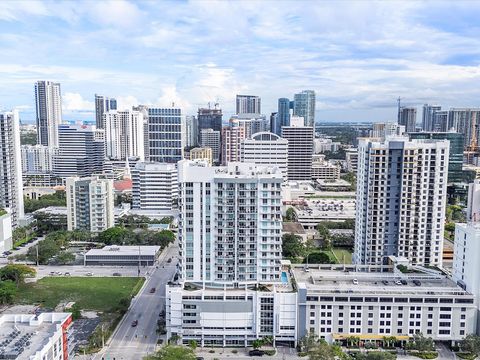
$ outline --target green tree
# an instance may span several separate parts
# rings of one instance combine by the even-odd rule
[[[286,211],[286,213],[285,220],[289,222],[295,221],[296,219],[296,213],[293,207],[289,207]]]
[[[466,352],[480,356],[480,336],[474,334],[470,334],[465,337],[465,339],[460,342],[460,347],[462,351]]]
[[[308,254],[308,258],[306,256],[303,262],[307,264],[307,260],[308,260],[308,264],[330,264],[334,263],[330,257],[329,255],[324,252],[315,252]]]
[[[28,197],[24,197],[24,207],[25,213],[30,213],[42,208],[50,206],[66,206],[66,195],[65,191],[57,191],[53,194],[42,195],[39,199],[29,199]]]
[[[395,360],[396,356],[395,355],[388,352],[377,351],[373,351],[373,352],[366,353],[368,354],[362,353],[356,354],[356,360]]]
[[[312,332],[310,332],[302,338],[299,342],[300,351],[307,352],[312,349],[316,346],[319,340],[317,336]]]
[[[171,224],[173,220],[173,218],[171,217],[165,217],[161,219],[160,222],[162,224]]]
[[[98,235],[98,241],[103,243],[107,245],[120,244],[124,243],[128,238],[133,236],[131,232],[125,228],[120,226],[116,226],[106,230],[102,232]]]
[[[36,270],[26,265],[20,264],[9,264],[0,269],[0,281],[11,281],[15,283],[17,287],[25,281],[25,277],[31,277],[36,275]]]
[[[17,293],[17,288],[14,282],[10,280],[5,280],[7,281],[0,281],[0,304],[4,305],[13,303],[14,300]]]
[[[144,360],[195,360],[196,358],[194,352],[191,348],[187,347],[180,346],[168,345],[159,350],[156,354],[144,358]]]
[[[198,345],[196,340],[190,340],[189,343],[189,347],[194,351],[195,351]]]
[[[412,338],[412,348],[421,352],[434,351],[435,349],[434,343],[433,339],[429,337],[425,337],[421,332],[417,332]]]
[[[72,315],[73,320],[76,320],[81,318],[81,310],[78,304],[76,303],[70,308],[70,313],[71,311]]]
[[[321,340],[317,342],[317,343],[313,348],[308,351],[309,359],[312,360],[333,360],[335,359],[335,355],[333,350],[331,346],[324,340]]]
[[[305,254],[305,246],[302,242],[302,238],[299,236],[291,233],[287,233],[282,236],[282,253],[284,258],[291,258],[300,257]]]
[[[252,341],[252,345],[253,349],[257,349],[261,348],[264,344],[264,343],[262,339],[256,339]]]
[[[20,135],[20,141],[21,145],[36,145],[37,143],[37,135],[35,131],[28,131],[24,132],[22,131]]]
[[[62,265],[69,264],[73,263],[75,260],[75,256],[73,253],[66,251],[61,251],[56,257],[56,261],[57,263]]]

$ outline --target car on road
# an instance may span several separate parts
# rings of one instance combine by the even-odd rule
[[[150,293],[155,293],[156,289],[157,288],[153,287],[150,289]]]
[[[249,356],[262,356],[264,355],[264,351],[257,349],[253,349],[255,350],[250,350],[249,352]]]
[[[114,275],[113,276],[117,277],[121,276],[121,274],[117,272],[116,272],[112,274]]]
[[[62,275],[62,272],[58,271],[55,273],[58,275]]]
[[[415,279],[414,281],[413,279],[413,283],[417,286],[421,286],[421,282],[419,280]]]
[[[388,285],[388,281],[387,280],[383,280],[382,282],[384,285]]]
[[[397,285],[402,285],[402,282],[400,280],[396,280],[395,283]]]
[[[204,357],[196,357],[196,360],[204,360]]]
[[[167,263],[171,263],[172,262],[172,258],[169,258],[167,261]]]
[[[50,276],[55,276],[56,274],[56,273],[52,271],[52,272],[49,273]]]
[[[87,271],[86,276],[93,276],[93,273],[92,272],[88,272]]]
[[[132,327],[136,327],[138,324],[138,320],[134,320],[131,324]]]
[[[64,276],[71,276],[70,272],[66,272],[65,271]]]
[[[402,285],[407,285],[408,284],[407,281],[402,279],[401,282]]]
[[[354,285],[358,285],[358,280],[357,279],[353,279],[352,281]]]

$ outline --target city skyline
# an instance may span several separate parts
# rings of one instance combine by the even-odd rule
[[[0,3],[0,43],[4,50],[0,66],[1,109],[18,109],[24,122],[33,123],[35,118],[33,84],[39,80],[61,82],[64,121],[81,120],[94,121],[94,94],[98,93],[117,98],[120,109],[142,103],[166,107],[173,102],[189,115],[196,114],[196,109],[218,101],[226,117],[235,112],[235,94],[260,95],[264,115],[276,111],[278,98],[287,97],[306,89],[316,90],[316,121],[394,121],[396,116],[396,97],[401,96],[403,105],[420,107],[424,103],[436,103],[446,107],[477,106],[478,58],[478,30],[474,17],[478,3],[379,2],[335,3],[292,2],[272,9],[268,2],[169,2],[153,3],[117,1],[92,3],[46,2],[5,2]],[[455,24],[439,21],[447,15],[456,19]],[[161,22],[157,14],[163,14]]]

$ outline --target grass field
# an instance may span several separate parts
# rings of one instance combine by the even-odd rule
[[[75,301],[78,305],[80,309],[108,312],[113,311],[118,305],[121,298],[129,298],[138,292],[144,282],[144,278],[121,277],[117,278],[73,277],[49,277],[41,279],[35,283],[28,283],[20,286],[17,297],[17,303],[28,304],[40,304],[48,308],[53,308],[62,302]]]
[[[338,260],[338,263],[341,264],[345,261],[345,264],[351,264],[352,262],[352,253],[346,249],[334,248],[332,251],[335,255]],[[345,256],[345,258],[343,261],[343,256]]]

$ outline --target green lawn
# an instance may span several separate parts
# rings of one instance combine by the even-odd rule
[[[17,297],[17,303],[28,304],[42,304],[44,307],[53,308],[62,302],[74,301],[79,305],[80,309],[85,309],[106,312],[114,311],[122,298],[129,298],[138,292],[144,282],[144,278],[122,277],[117,278],[75,277],[49,277],[41,279],[35,283],[28,283],[20,286]]]
[[[345,264],[351,264],[352,262],[352,253],[346,249],[334,248],[332,251],[335,255],[338,260],[338,263],[341,264],[345,261]],[[345,258],[343,261],[343,256],[345,256]]]

